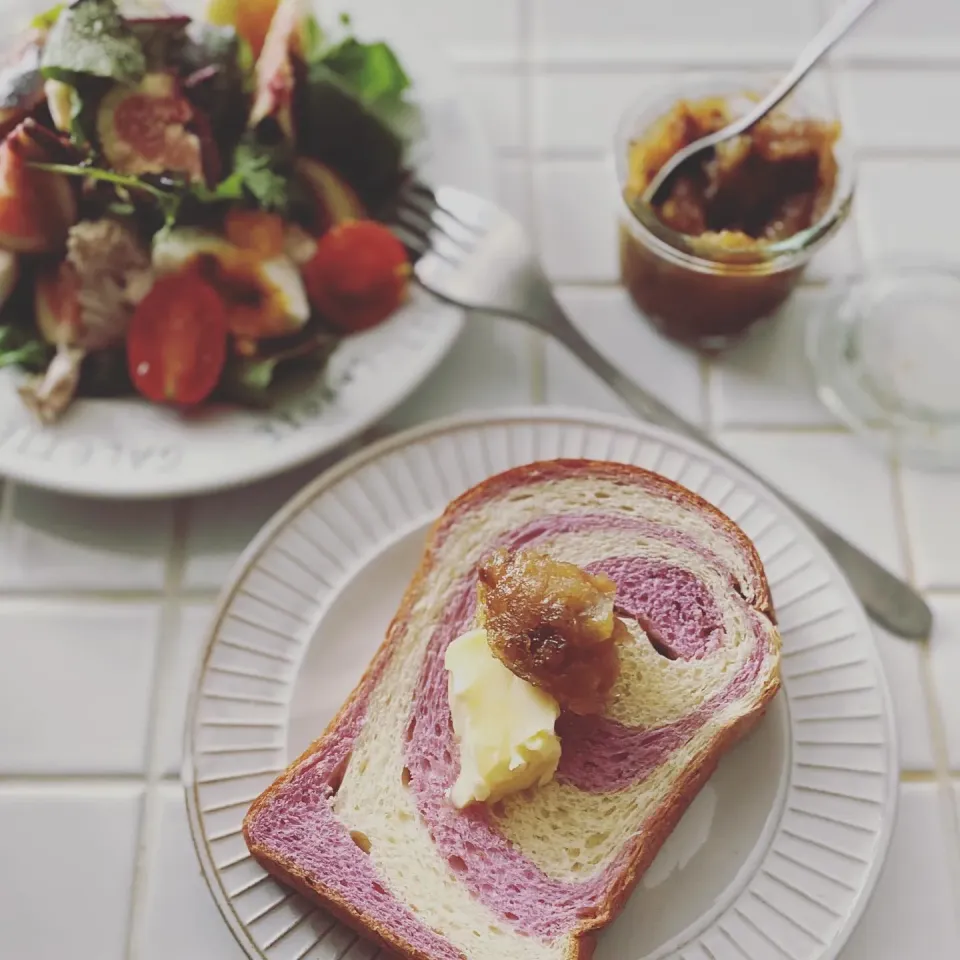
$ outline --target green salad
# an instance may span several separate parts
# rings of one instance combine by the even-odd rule
[[[318,23],[303,0],[212,0],[202,21],[153,6],[132,9],[109,0],[77,0],[37,17],[0,72],[0,366],[18,369],[20,397],[46,423],[58,419],[76,397],[135,395],[184,410],[213,401],[259,406],[304,376],[315,378],[340,340],[386,321],[407,297],[410,271],[405,249],[382,222],[405,177],[406,131],[415,115],[407,73],[387,43],[360,41],[345,17],[330,25]]]

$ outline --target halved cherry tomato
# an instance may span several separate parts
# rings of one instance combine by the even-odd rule
[[[390,316],[403,302],[406,296],[411,269],[404,247],[388,228],[370,219],[341,222],[332,228],[318,240],[315,255],[301,269],[310,304],[324,319],[345,333],[358,332],[375,326]]]
[[[137,307],[127,332],[127,356],[130,375],[138,391],[153,402],[191,405],[202,402],[216,387],[225,362],[227,350],[227,313],[222,297],[192,269],[161,276]]]

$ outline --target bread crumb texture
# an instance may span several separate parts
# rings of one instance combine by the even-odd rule
[[[391,929],[395,907],[407,907],[425,929],[443,937],[441,954],[479,960],[587,960],[586,934],[609,921],[723,750],[760,715],[778,687],[780,642],[761,565],[751,544],[733,523],[678,486],[637,468],[577,461],[522,467],[474,488],[449,507],[429,542],[427,556],[388,635],[378,676],[321,740],[320,751],[332,752],[356,736],[333,797],[327,800],[352,854],[370,865],[393,903],[376,917],[355,908],[353,919],[360,927]],[[490,805],[455,811],[444,796],[460,769],[451,728],[443,656],[446,645],[475,622],[475,567],[496,546],[528,547],[611,577],[617,584],[617,610],[631,634],[621,649],[621,670],[603,717],[560,716],[557,727],[563,745],[560,766],[553,782]],[[433,958],[421,945],[399,935],[395,945],[409,958]],[[332,878],[310,877],[310,881],[333,889]]]

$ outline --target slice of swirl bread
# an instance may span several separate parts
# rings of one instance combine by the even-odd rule
[[[725,751],[760,718],[779,686],[780,643],[765,575],[753,544],[731,520],[697,496],[665,478],[629,465],[568,459],[537,463],[496,475],[454,500],[433,528],[422,561],[382,645],[365,674],[325,733],[254,802],[244,821],[248,849],[267,870],[317,901],[366,936],[403,957],[422,960],[585,960],[593,953],[593,933],[616,917],[639,878]],[[531,548],[610,576],[617,584],[617,610],[633,636],[621,650],[621,670],[604,716],[560,715],[562,758],[554,781],[496,804],[456,810],[445,798],[460,769],[448,702],[444,648],[473,624],[476,611],[476,564],[494,547]]]

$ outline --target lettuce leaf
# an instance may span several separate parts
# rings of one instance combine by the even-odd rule
[[[400,100],[411,85],[410,80],[393,50],[384,42],[364,43],[353,37],[347,37],[337,45],[328,49],[318,61],[348,84],[369,105],[380,106]]]
[[[121,15],[114,0],[78,0],[60,12],[47,37],[41,61],[43,76],[72,83],[79,76],[90,76],[113,80],[125,84],[133,84],[139,81],[145,73],[147,65],[143,47],[133,31]]]
[[[340,22],[347,32],[338,42],[332,43],[313,16],[305,18],[301,34],[301,42],[308,69],[320,64],[345,83],[370,107],[397,104],[411,85],[410,79],[392,48],[385,41],[363,42],[350,32],[351,22],[349,16],[343,15]]]
[[[267,407],[283,396],[303,388],[315,381],[339,342],[339,337],[322,329],[317,321],[311,320],[304,329],[291,337],[270,341],[261,341],[258,345],[258,355],[251,357],[229,356],[217,389],[217,396],[226,401],[249,407]]]
[[[67,5],[63,3],[59,3],[49,9],[34,16],[30,24],[32,28],[37,30],[46,31],[52,28]]]
[[[403,176],[404,142],[372,106],[368,105],[352,87],[323,62],[314,62],[300,96],[299,134],[298,149],[304,154],[329,166],[352,186],[365,208],[375,217],[395,194]]]

